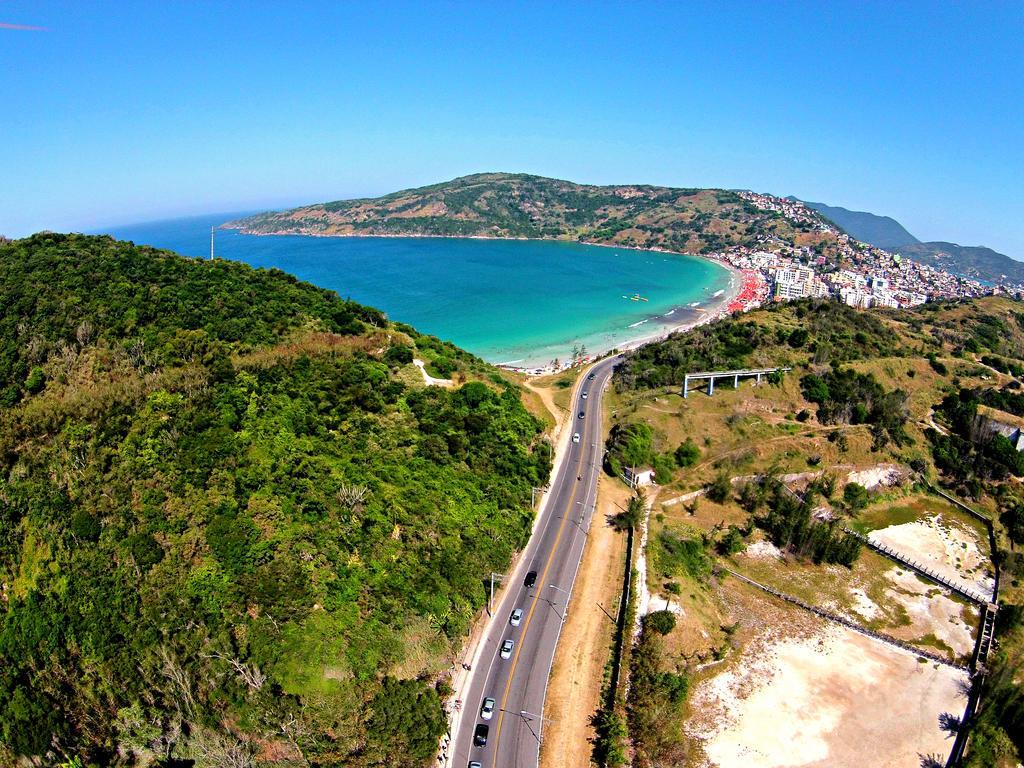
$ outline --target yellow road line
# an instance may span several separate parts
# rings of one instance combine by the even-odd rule
[[[576,495],[575,488],[570,497],[562,518],[554,543],[540,580],[542,585],[535,596],[527,616],[516,651],[511,664],[509,674],[499,712],[494,744],[494,755],[491,768],[496,768],[498,760],[500,737],[504,713],[519,657],[536,607],[540,600],[540,590],[546,582],[548,573],[558,549],[559,544]],[[579,477],[584,452],[581,438],[581,448],[574,472]]]

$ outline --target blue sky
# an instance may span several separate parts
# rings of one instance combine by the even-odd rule
[[[170,216],[271,207],[374,194],[488,170],[523,171],[593,183],[631,182],[755,189],[894,216],[920,238],[984,244],[1024,260],[1024,3],[689,3],[235,3],[56,2],[0,0],[0,234],[21,235],[40,229],[81,229]]]

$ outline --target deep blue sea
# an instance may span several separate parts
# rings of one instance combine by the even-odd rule
[[[709,305],[715,293],[728,287],[730,275],[723,267],[699,258],[643,251],[558,242],[432,238],[327,238],[300,236],[250,236],[227,230],[216,231],[216,256],[260,267],[275,267],[346,297],[379,308],[395,319],[453,342],[491,362],[528,366],[545,364],[556,357],[565,360],[575,344],[585,345],[588,353],[604,351],[695,317],[698,311],[689,304]],[[209,257],[211,228],[239,215],[229,213],[105,228],[101,231],[116,237],[197,257]],[[647,302],[629,299],[639,293]]]

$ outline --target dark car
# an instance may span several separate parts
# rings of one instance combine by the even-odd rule
[[[524,586],[528,588],[533,587],[535,584],[537,579],[537,575],[536,571],[529,571],[526,575],[524,581]]]
[[[478,724],[475,728],[473,740],[474,746],[479,747],[486,746],[489,732],[489,726],[485,724]]]
[[[595,374],[594,373],[590,373],[587,378],[588,380],[592,380],[595,378]]]
[[[585,416],[585,412],[583,411],[579,411],[578,416],[579,419],[583,419]]]

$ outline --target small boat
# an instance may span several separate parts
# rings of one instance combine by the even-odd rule
[[[627,299],[633,301],[641,301],[645,302],[649,301],[647,297],[642,297],[638,292],[630,296],[623,295],[622,298]]]

